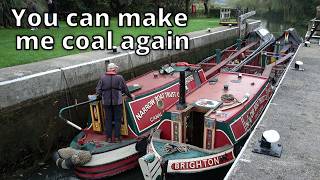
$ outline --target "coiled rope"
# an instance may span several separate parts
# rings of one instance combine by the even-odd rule
[[[163,148],[165,149],[163,150],[167,153],[165,154],[171,154],[177,152],[188,152],[190,148],[189,146],[181,145],[177,146],[172,144],[166,143]]]

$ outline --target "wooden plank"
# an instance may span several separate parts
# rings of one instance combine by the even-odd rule
[[[253,42],[249,44],[238,51],[229,57],[223,60],[221,63],[205,72],[205,74],[207,78],[208,79],[212,77],[218,73],[222,67],[226,65],[230,62],[236,58],[242,53],[249,49],[259,43],[257,42]]]
[[[283,57],[276,61],[277,62],[272,63],[273,65],[275,63],[275,65],[278,65],[283,63],[293,56],[295,54],[293,53],[288,53],[287,55]]]
[[[266,66],[264,72],[263,70],[262,76],[266,77],[270,77],[269,76],[274,66],[284,63],[286,61],[294,55],[294,53],[290,53],[285,56],[281,58],[277,61],[273,63]]]
[[[265,67],[265,69],[262,74],[263,77],[269,77],[272,70],[273,66],[269,65]]]
[[[289,44],[287,45],[285,45],[280,51],[280,53],[285,53],[290,49],[291,45]]]
[[[261,70],[261,71],[265,69],[259,66],[245,65],[243,66],[241,67],[244,68],[257,70]],[[230,64],[226,65],[226,67],[234,68],[236,65],[234,64]]]
[[[216,63],[200,63],[201,66],[216,66],[218,64]]]

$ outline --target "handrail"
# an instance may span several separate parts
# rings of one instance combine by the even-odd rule
[[[98,101],[102,98],[98,98],[96,99],[87,101],[80,103],[65,107],[61,109],[60,108],[59,114],[59,118],[63,120],[63,121],[71,126],[76,129],[82,131],[83,129],[79,126],[75,124],[69,120],[67,118],[63,117],[63,112],[67,110],[69,110],[76,107],[88,104],[94,102]]]

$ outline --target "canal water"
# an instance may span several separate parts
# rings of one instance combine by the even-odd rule
[[[24,174],[19,172],[15,173],[13,177],[16,179],[25,179],[40,180],[47,179],[49,180],[78,179],[71,171],[63,170],[56,168],[52,161],[48,161],[48,164],[43,164],[34,170],[27,176]],[[184,60],[194,62],[201,60],[206,57],[213,54],[215,48],[220,48],[222,49],[232,44],[235,40],[229,40],[227,41],[219,42],[203,48],[196,50],[197,51],[185,54],[181,54],[177,57],[171,57],[171,59],[165,59],[159,63],[151,64],[153,70],[161,66],[162,64],[171,62]],[[262,18],[258,17],[262,20],[262,26],[266,28],[271,32],[277,37],[286,29],[293,27],[293,24],[285,23],[280,20],[275,21],[274,19]],[[142,180],[143,178],[142,174],[139,168],[137,168],[113,177],[111,179],[117,180],[132,179]],[[220,170],[217,174],[209,173],[204,174],[196,178],[212,179],[222,179],[227,172],[229,167]],[[136,69],[132,72],[129,72],[124,75],[128,78],[133,77],[152,69],[150,69],[144,67]],[[306,25],[294,25],[300,35],[304,37],[307,27]],[[187,177],[183,177],[183,179],[194,179],[195,177],[191,175]],[[180,176],[172,176],[174,177],[169,177],[169,179],[180,179]],[[86,87],[94,88],[95,83],[93,83]]]
[[[300,35],[303,39],[308,29],[308,25],[307,21],[293,23],[287,22],[282,18],[276,18],[268,16],[267,17],[257,16],[256,18],[261,20],[261,26],[264,27],[270,31],[276,37],[280,36],[284,31],[290,28],[295,28],[299,35]]]

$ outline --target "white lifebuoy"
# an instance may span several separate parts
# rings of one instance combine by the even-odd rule
[[[200,99],[194,103],[196,104],[196,105],[200,107],[208,108],[212,109],[210,108],[214,108],[218,106],[219,104],[219,102],[217,101],[212,100],[208,99]]]

